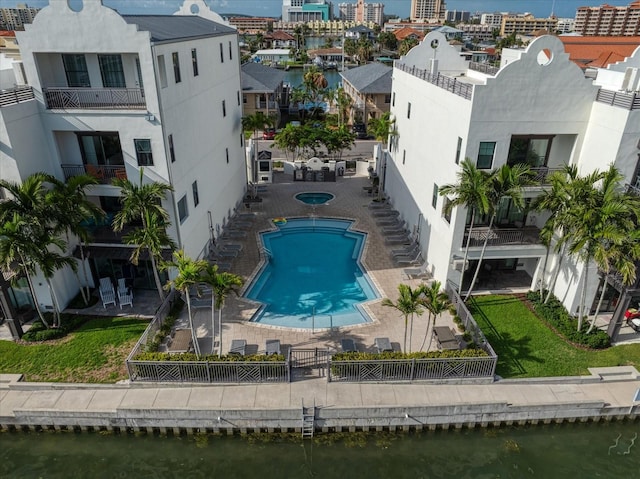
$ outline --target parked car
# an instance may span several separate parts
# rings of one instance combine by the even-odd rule
[[[276,133],[276,129],[274,128],[265,128],[263,132],[263,140],[273,140],[275,136]]]
[[[352,126],[352,131],[356,136],[357,139],[367,139],[367,133],[365,124],[361,123],[357,123]]]

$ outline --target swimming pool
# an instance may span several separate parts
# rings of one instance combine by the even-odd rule
[[[381,297],[375,287],[360,265],[359,260],[367,234],[349,230],[353,221],[322,218],[289,219],[286,224],[277,225],[279,230],[262,234],[261,238],[268,260],[244,295],[263,304],[252,320],[264,324],[293,328],[318,329],[360,324],[371,321],[362,308],[362,303]]]
[[[315,205],[324,204],[336,197],[333,194],[324,192],[305,192],[303,193],[299,193],[295,195],[296,199],[306,204]]]

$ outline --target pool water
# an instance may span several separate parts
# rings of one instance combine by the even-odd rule
[[[278,231],[261,234],[263,245],[267,252],[268,261],[244,295],[263,304],[253,321],[276,326],[311,329],[336,327],[364,323],[370,321],[360,304],[380,297],[378,293],[358,262],[367,234],[350,231],[351,221],[320,218],[288,220],[286,224],[278,225]]]
[[[318,192],[307,192],[303,193],[300,193],[294,196],[296,199],[304,203],[314,205],[324,204],[333,199],[334,199],[334,195],[330,193]]]

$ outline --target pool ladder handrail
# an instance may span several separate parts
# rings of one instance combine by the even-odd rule
[[[273,260],[274,257],[272,252],[264,246],[260,248],[260,252],[267,258],[267,261],[269,261]]]

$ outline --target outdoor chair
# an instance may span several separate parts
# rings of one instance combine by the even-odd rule
[[[409,279],[413,278],[426,277],[432,276],[428,270],[429,266],[426,260],[422,265],[417,268],[407,268],[403,269],[404,275]]]
[[[118,278],[118,287],[117,292],[118,296],[118,300],[120,304],[120,308],[122,309],[123,305],[129,305],[133,308],[133,302],[132,304],[133,296],[133,292],[131,288],[127,287],[125,278]]]
[[[357,350],[356,345],[354,340],[350,338],[344,338],[342,339],[341,340],[341,348],[343,352],[357,352]]]
[[[101,300],[105,309],[108,304],[116,305],[116,297],[114,288],[110,278],[106,277],[104,278],[100,278],[99,295],[100,293]]]
[[[412,265],[420,263],[422,260],[420,251],[419,250],[415,256],[411,256],[401,257],[395,258],[395,260],[398,265],[407,264],[412,264]]]
[[[246,340],[242,339],[234,339],[231,343],[231,346],[228,354],[235,355],[245,356],[246,344]]]
[[[391,209],[384,209],[380,210],[375,210],[371,212],[371,216],[375,218],[399,216],[399,212],[395,210]]]
[[[405,256],[411,254],[419,247],[419,245],[414,239],[412,242],[401,248],[393,249],[391,251],[392,256]]]
[[[393,350],[390,341],[387,337],[383,337],[381,338],[375,338],[374,340],[374,344],[376,349],[378,353],[388,352],[392,352]]]
[[[278,339],[269,339],[267,340],[266,341],[266,355],[281,354],[280,345],[280,340]]]

